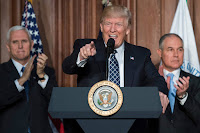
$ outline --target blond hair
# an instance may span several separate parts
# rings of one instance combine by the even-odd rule
[[[126,18],[128,26],[131,26],[131,18],[132,16],[130,10],[126,7],[119,5],[111,5],[113,6],[108,6],[105,8],[104,9],[100,20],[100,24],[101,22],[102,24],[106,17],[107,18],[115,18],[122,17]]]

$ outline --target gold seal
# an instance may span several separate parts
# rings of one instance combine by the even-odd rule
[[[108,81],[100,81],[92,86],[88,94],[88,102],[91,109],[97,114],[103,116],[108,116],[112,115],[118,111],[121,107],[123,102],[123,95],[121,89],[117,85],[112,82]]]

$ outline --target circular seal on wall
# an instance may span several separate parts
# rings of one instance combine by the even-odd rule
[[[118,111],[121,107],[123,102],[123,95],[121,89],[117,85],[112,82],[108,81],[100,81],[92,86],[88,94],[88,102],[91,109],[97,114],[103,116],[108,116],[112,115]]]

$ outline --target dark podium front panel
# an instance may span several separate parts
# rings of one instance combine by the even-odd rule
[[[121,88],[123,95],[123,104],[118,112],[111,116],[103,117],[105,116],[100,116],[93,112],[90,108],[88,102],[88,94],[91,87],[54,87],[53,90],[49,106],[49,112],[53,118],[76,119],[81,126],[85,132],[105,132],[119,132],[127,132],[130,127],[133,123],[135,119],[144,118],[158,118],[162,111],[158,89],[155,87],[125,87]],[[102,122],[103,131],[100,130],[96,131],[99,126]],[[87,128],[92,127],[91,130]],[[122,129],[122,125],[124,128]]]

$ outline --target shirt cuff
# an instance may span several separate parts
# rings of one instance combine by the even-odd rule
[[[81,61],[80,60],[80,52],[79,52],[76,64],[77,64],[78,67],[84,67],[87,62],[87,59],[85,59]]]
[[[179,99],[178,97],[178,99],[181,105],[185,105],[184,104],[186,101],[188,97],[188,93],[186,91],[186,95],[185,93],[186,96],[182,99]]]
[[[44,89],[45,88],[49,79],[49,77],[46,73],[44,76],[45,79],[42,83],[39,79],[38,84]]]
[[[21,86],[18,81],[18,80],[17,78],[14,82],[19,92],[20,92],[25,89],[24,86]]]

